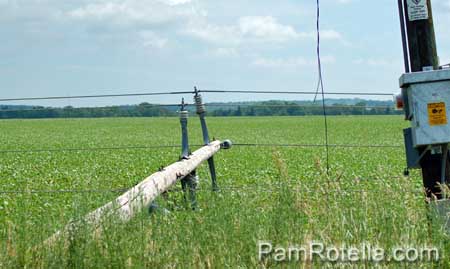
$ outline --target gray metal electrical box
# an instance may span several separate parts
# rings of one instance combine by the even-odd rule
[[[402,89],[405,104],[409,107],[405,108],[406,118],[411,120],[412,124],[411,127],[412,143],[414,147],[429,145],[443,144],[450,143],[450,126],[448,117],[450,110],[450,69],[443,70],[409,73],[402,75],[400,79],[400,86]]]

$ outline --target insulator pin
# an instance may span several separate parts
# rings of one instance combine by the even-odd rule
[[[198,94],[194,96],[194,100],[196,105],[197,113],[198,114],[202,114],[206,112],[206,110],[204,104],[203,104],[201,95]]]
[[[179,116],[181,120],[187,120],[189,116],[189,115],[188,111],[184,110],[179,112]]]

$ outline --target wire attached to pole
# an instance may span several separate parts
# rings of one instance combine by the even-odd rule
[[[402,39],[403,53],[404,59],[405,71],[406,73],[410,73],[410,67],[408,42],[406,41],[408,40],[405,19],[405,8],[403,4],[405,2],[402,0],[398,0],[399,15],[400,19],[400,23]]]
[[[325,137],[326,159],[327,176],[328,174],[329,176],[329,152],[328,129],[328,124],[326,108],[325,99],[325,95],[323,82],[322,69],[321,61],[320,46],[320,2],[321,1],[317,0],[317,17],[316,21],[317,39],[317,52],[318,74],[318,83],[316,93],[314,100],[315,101],[319,92],[319,90],[321,91],[322,101],[322,106],[324,119]]]

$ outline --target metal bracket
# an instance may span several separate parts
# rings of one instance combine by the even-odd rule
[[[420,169],[420,162],[421,156],[419,150],[413,146],[412,136],[412,132],[411,128],[408,128],[403,130],[404,136],[405,148],[407,164],[407,169]]]
[[[431,145],[430,145],[426,147],[423,151],[419,157],[416,161],[415,165],[418,166],[420,166],[420,162],[425,155],[432,147]]]

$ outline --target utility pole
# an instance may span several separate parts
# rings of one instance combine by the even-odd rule
[[[202,131],[204,144],[207,145],[210,143],[210,140],[205,118],[206,112],[205,105],[203,104],[203,100],[201,95],[200,95],[198,90],[197,87],[194,87],[195,92],[194,99],[196,106],[196,111],[199,116],[201,124]],[[212,183],[212,187],[213,191],[218,191],[219,189],[217,183],[216,175],[216,171],[213,157],[212,156],[209,160],[208,158],[208,163],[210,171]]]
[[[398,0],[404,52],[405,68],[406,73],[415,72],[431,71],[439,69],[439,59],[437,54],[436,41],[433,20],[431,0]],[[442,147],[423,147],[418,149],[420,168],[422,169],[423,183],[427,193],[427,196],[431,198],[435,196],[438,200],[444,198],[438,183],[441,183],[445,172],[445,182],[448,183],[450,178],[450,164],[447,155],[447,146],[442,144]],[[445,167],[445,171],[443,171],[442,167]]]

